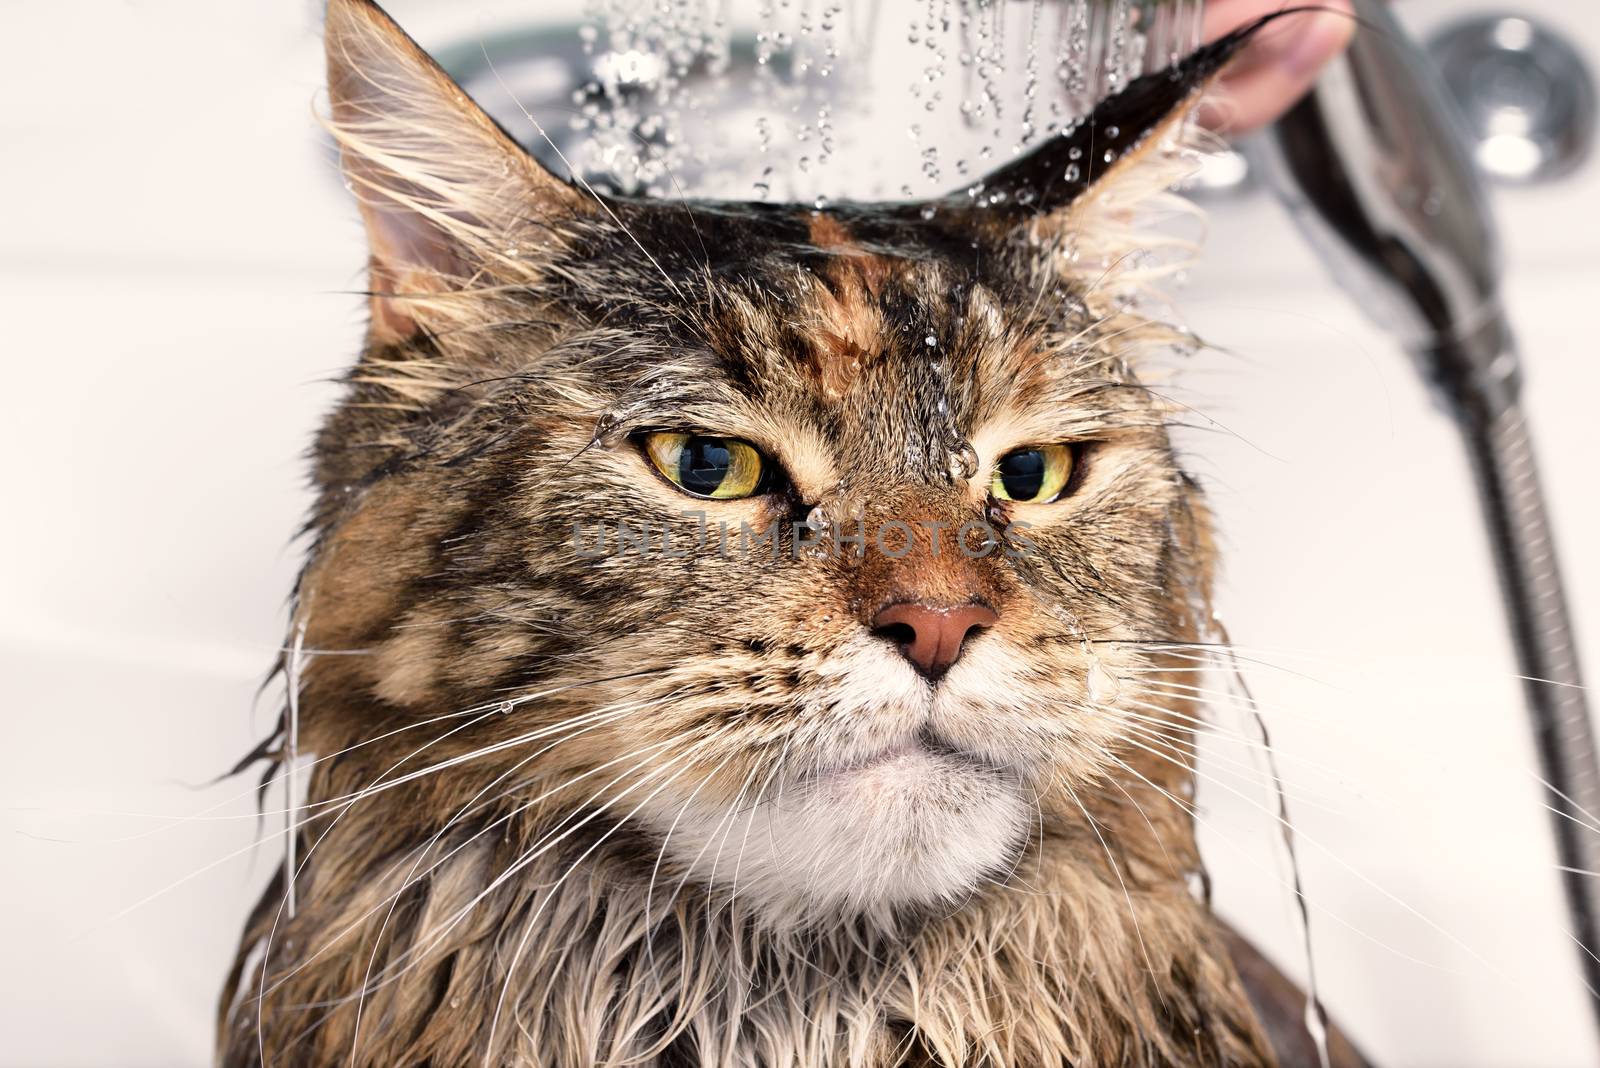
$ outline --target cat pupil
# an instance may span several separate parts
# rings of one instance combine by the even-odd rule
[[[1044,453],[1038,450],[1024,450],[1009,454],[999,462],[999,472],[1002,484],[1011,499],[1021,501],[1031,500],[1039,494],[1044,482],[1046,471],[1046,459]]]
[[[679,472],[680,484],[689,492],[710,496],[719,488],[728,475],[732,459],[724,439],[705,437],[691,437],[684,443],[679,459]]]

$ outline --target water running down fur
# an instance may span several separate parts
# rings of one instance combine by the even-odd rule
[[[309,795],[297,823],[292,908],[281,876],[253,913],[221,1006],[223,1064],[1027,1068],[1302,1064],[1272,1012],[1299,1014],[1273,970],[1218,924],[1201,896],[1192,816],[1193,664],[1183,650],[1208,619],[1213,552],[1200,488],[1181,469],[1166,428],[1173,411],[1138,371],[1181,337],[1129,300],[1154,271],[1137,218],[1168,195],[1186,111],[1251,30],[1132,84],[1080,125],[988,178],[983,193],[924,204],[801,206],[602,198],[540,170],[373,4],[331,0],[327,23],[331,124],[371,242],[368,342],[315,446],[313,543],[296,592],[296,740]],[[827,551],[578,554],[573,526],[645,522],[694,542],[701,524],[843,523],[903,524],[903,541]],[[1024,523],[1032,552],[956,552],[951,533],[974,521],[993,531]],[[284,730],[254,756],[280,759]],[[732,490],[737,456],[751,479]]]

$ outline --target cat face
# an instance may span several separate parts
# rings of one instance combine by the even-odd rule
[[[658,703],[609,727],[617,754],[651,743],[684,759],[612,807],[660,835],[668,857],[702,878],[772,902],[775,914],[949,900],[1014,862],[1035,815],[1035,797],[1103,774],[1120,720],[1087,693],[1090,664],[1121,658],[1086,641],[1166,632],[1172,623],[1163,573],[1185,492],[1154,402],[1099,340],[1111,328],[1068,300],[1028,301],[1045,279],[940,256],[917,229],[852,240],[849,220],[801,213],[755,224],[705,218],[697,224],[722,243],[736,226],[754,230],[735,245],[772,251],[712,262],[715,289],[683,300],[657,294],[668,314],[636,330],[669,349],[661,360],[635,360],[597,403],[574,412],[558,443],[531,462],[527,518],[557,514],[580,523],[581,558],[549,523],[526,550],[576,594],[562,615],[585,658],[648,670]],[[735,499],[696,499],[670,477],[693,468],[692,443],[748,442],[766,469],[755,493]],[[595,410],[618,415],[603,445],[590,445]],[[671,534],[640,549],[621,539],[627,526]],[[1036,486],[1004,472],[1046,454]],[[667,478],[651,451],[667,439]],[[593,344],[573,347],[575,361],[595,359]],[[770,551],[751,531],[782,539]]]
[[[990,178],[984,199],[827,209],[601,198],[544,174],[373,6],[346,0],[329,10],[331,123],[372,239],[372,329],[346,398],[317,441],[317,540],[296,607],[310,647],[363,653],[315,659],[305,677],[303,744],[329,752],[360,743],[413,760],[419,740],[372,742],[384,729],[442,720],[403,818],[434,828],[472,806],[519,814],[541,830],[528,849],[607,850],[664,888],[687,879],[740,895],[775,924],[951,904],[1012,870],[1041,836],[1097,833],[1108,787],[1178,789],[1185,761],[1149,755],[1159,729],[1139,680],[1160,667],[1143,642],[1190,638],[1207,586],[1204,522],[1166,434],[1167,405],[1135,376],[1136,356],[1174,336],[1128,306],[1127,216],[1143,195],[1167,185],[1160,148],[1195,88],[1231,51],[1202,52],[1183,76],[1142,80],[1079,129]]]

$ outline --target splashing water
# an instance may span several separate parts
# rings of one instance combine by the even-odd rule
[[[512,102],[463,49],[451,69],[506,127],[559,170],[553,148],[531,132],[517,105],[529,108],[573,165],[597,188],[628,193],[800,201],[918,197],[944,192],[964,176],[977,177],[1046,137],[1062,133],[1104,97],[1144,72],[1172,62],[1197,44],[1201,0],[863,0],[724,0],[714,3],[589,0],[583,23],[568,31],[569,75],[561,94],[538,88]],[[500,79],[518,87],[538,81],[531,77]],[[509,54],[483,47],[477,58]],[[908,144],[884,134],[904,130]]]

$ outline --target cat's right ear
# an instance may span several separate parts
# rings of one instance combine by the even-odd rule
[[[1291,7],[1269,13],[1200,48],[1162,70],[1141,76],[1099,103],[1090,114],[1063,133],[1045,139],[1027,153],[985,176],[975,189],[984,192],[986,208],[974,218],[1008,227],[1029,223],[1046,232],[1074,229],[1098,200],[1117,199],[1119,193],[1146,191],[1151,184],[1148,172],[1161,170],[1162,152],[1204,94],[1261,30],[1280,19],[1315,8]],[[958,190],[933,204],[962,206],[972,198]],[[1164,188],[1166,175],[1157,173],[1156,189]]]
[[[506,265],[506,249],[518,249],[517,270],[537,270],[537,250],[559,239],[561,220],[585,212],[590,204],[572,186],[549,173],[516,144],[403,30],[370,0],[328,0],[325,33],[330,111],[328,126],[339,147],[345,179],[358,200],[370,242],[371,340],[380,344],[402,340],[430,329],[430,318],[449,302],[438,299],[498,278]]]

